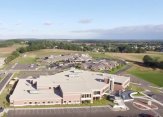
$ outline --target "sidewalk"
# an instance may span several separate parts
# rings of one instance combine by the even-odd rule
[[[7,108],[7,110],[27,110],[34,109],[32,110],[39,109],[60,109],[73,108],[98,108],[105,107],[110,108],[110,106],[108,105],[104,106],[86,106],[72,107],[51,107],[39,108],[40,107],[36,108],[31,108],[33,107],[29,108]]]

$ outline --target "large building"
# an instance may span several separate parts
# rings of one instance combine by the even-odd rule
[[[128,86],[130,82],[130,78],[128,77],[114,75],[88,71],[74,69],[70,69],[70,70],[55,74],[56,75],[42,76],[38,77],[40,78],[34,78],[20,79],[17,84],[13,93],[10,97],[10,102],[11,106],[17,106],[38,105],[45,105],[66,104],[79,104],[85,102],[89,102],[93,103],[93,100],[100,99],[101,99],[104,94],[106,94],[106,92],[110,92],[118,90],[123,90]]]

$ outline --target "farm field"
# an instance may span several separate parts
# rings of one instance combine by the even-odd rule
[[[77,51],[68,50],[54,49],[43,49],[41,50],[35,51],[24,53],[27,55],[25,56],[32,57],[42,57],[54,54],[63,54],[76,53],[81,53]]]
[[[142,62],[143,57],[146,55],[148,55],[152,57],[157,57],[160,61],[163,60],[163,53],[159,52],[149,52],[145,53],[107,53],[105,54],[114,58],[120,58],[125,60],[138,62]]]
[[[0,57],[6,57],[11,53],[17,49],[17,48],[27,46],[24,44],[14,44],[13,46],[0,48]]]

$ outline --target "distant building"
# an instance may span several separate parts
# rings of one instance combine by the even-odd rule
[[[89,102],[93,103],[94,100],[101,99],[106,93],[107,92],[111,92],[119,90],[124,90],[128,86],[130,82],[130,78],[128,77],[114,75],[88,71],[74,69],[70,69],[70,70],[55,74],[56,75],[42,76],[38,77],[40,78],[35,78],[19,79],[19,80],[12,95],[10,97],[10,102],[11,106],[17,106],[38,105],[45,105],[66,104],[80,104],[85,102]]]
[[[117,61],[109,60],[101,59],[103,60],[100,60],[90,61],[83,64],[81,64],[81,68],[85,69],[89,69],[95,71],[107,70],[111,70],[111,69],[115,68],[120,65]]]
[[[88,54],[68,54],[66,55],[51,55],[47,57],[44,57],[43,60],[45,62],[51,63],[61,61],[67,61],[73,63],[78,63],[87,62],[91,60],[92,60],[92,56],[91,58]]]

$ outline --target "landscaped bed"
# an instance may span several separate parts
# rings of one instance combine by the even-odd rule
[[[149,105],[145,102],[139,101],[135,102],[133,102],[133,106],[141,110],[147,110],[154,109],[158,109],[158,107],[156,105],[152,104],[153,105]]]
[[[127,90],[131,90],[135,92],[141,92],[145,90],[141,87],[137,85],[133,84],[129,83],[131,84],[127,87]]]

